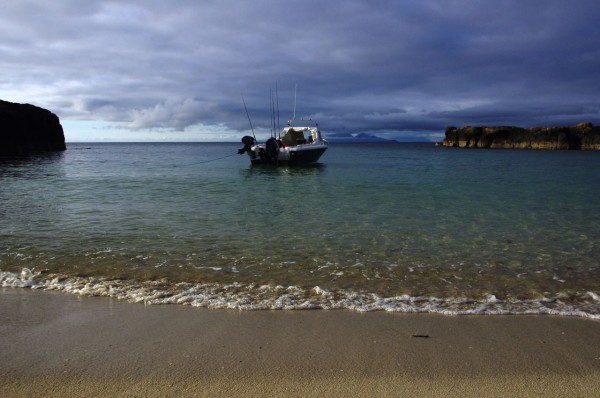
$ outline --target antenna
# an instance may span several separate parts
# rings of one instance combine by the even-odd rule
[[[297,84],[295,84],[295,90],[294,99],[294,103],[293,116],[292,121],[296,120],[295,119],[296,113],[296,104],[297,88]]]
[[[248,111],[246,105],[243,95],[241,95],[242,97],[243,102],[244,106],[249,122],[253,135],[255,142],[256,140],[256,139],[253,128]]]

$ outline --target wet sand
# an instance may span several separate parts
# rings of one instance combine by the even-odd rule
[[[600,397],[600,321],[578,318],[543,316],[445,316],[422,314],[356,313],[345,311],[266,311],[246,312],[200,309],[182,306],[148,306],[95,297],[81,297],[62,293],[0,287],[0,397],[61,396],[73,397],[86,396],[152,397],[177,396],[286,396],[290,397],[323,396],[499,397],[503,396]]]

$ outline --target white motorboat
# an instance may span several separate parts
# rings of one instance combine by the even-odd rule
[[[323,139],[317,123],[313,126],[292,126],[291,120],[287,127],[283,128],[278,138],[272,137],[262,143],[257,143],[255,138],[251,136],[244,136],[241,141],[245,146],[237,152],[241,154],[247,153],[253,165],[265,164],[278,165],[306,165],[317,163],[321,156],[326,150],[328,146],[327,141]]]

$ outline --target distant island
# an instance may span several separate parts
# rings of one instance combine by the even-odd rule
[[[445,138],[442,145],[446,147],[471,148],[490,148],[523,149],[572,150],[600,150],[600,129],[587,122],[568,127],[541,127],[525,128],[505,126],[496,127],[476,126],[468,126],[460,128],[448,127],[445,132]]]
[[[19,104],[0,100],[0,156],[21,156],[36,152],[55,151],[61,151],[66,150],[64,134],[62,126],[60,123],[58,116],[48,110],[29,104]]]

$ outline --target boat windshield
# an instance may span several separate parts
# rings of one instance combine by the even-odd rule
[[[288,127],[283,130],[281,137],[282,143],[286,146],[294,146],[313,142],[319,140],[319,136],[318,132],[316,128],[302,127]],[[305,136],[305,132],[309,133]]]

